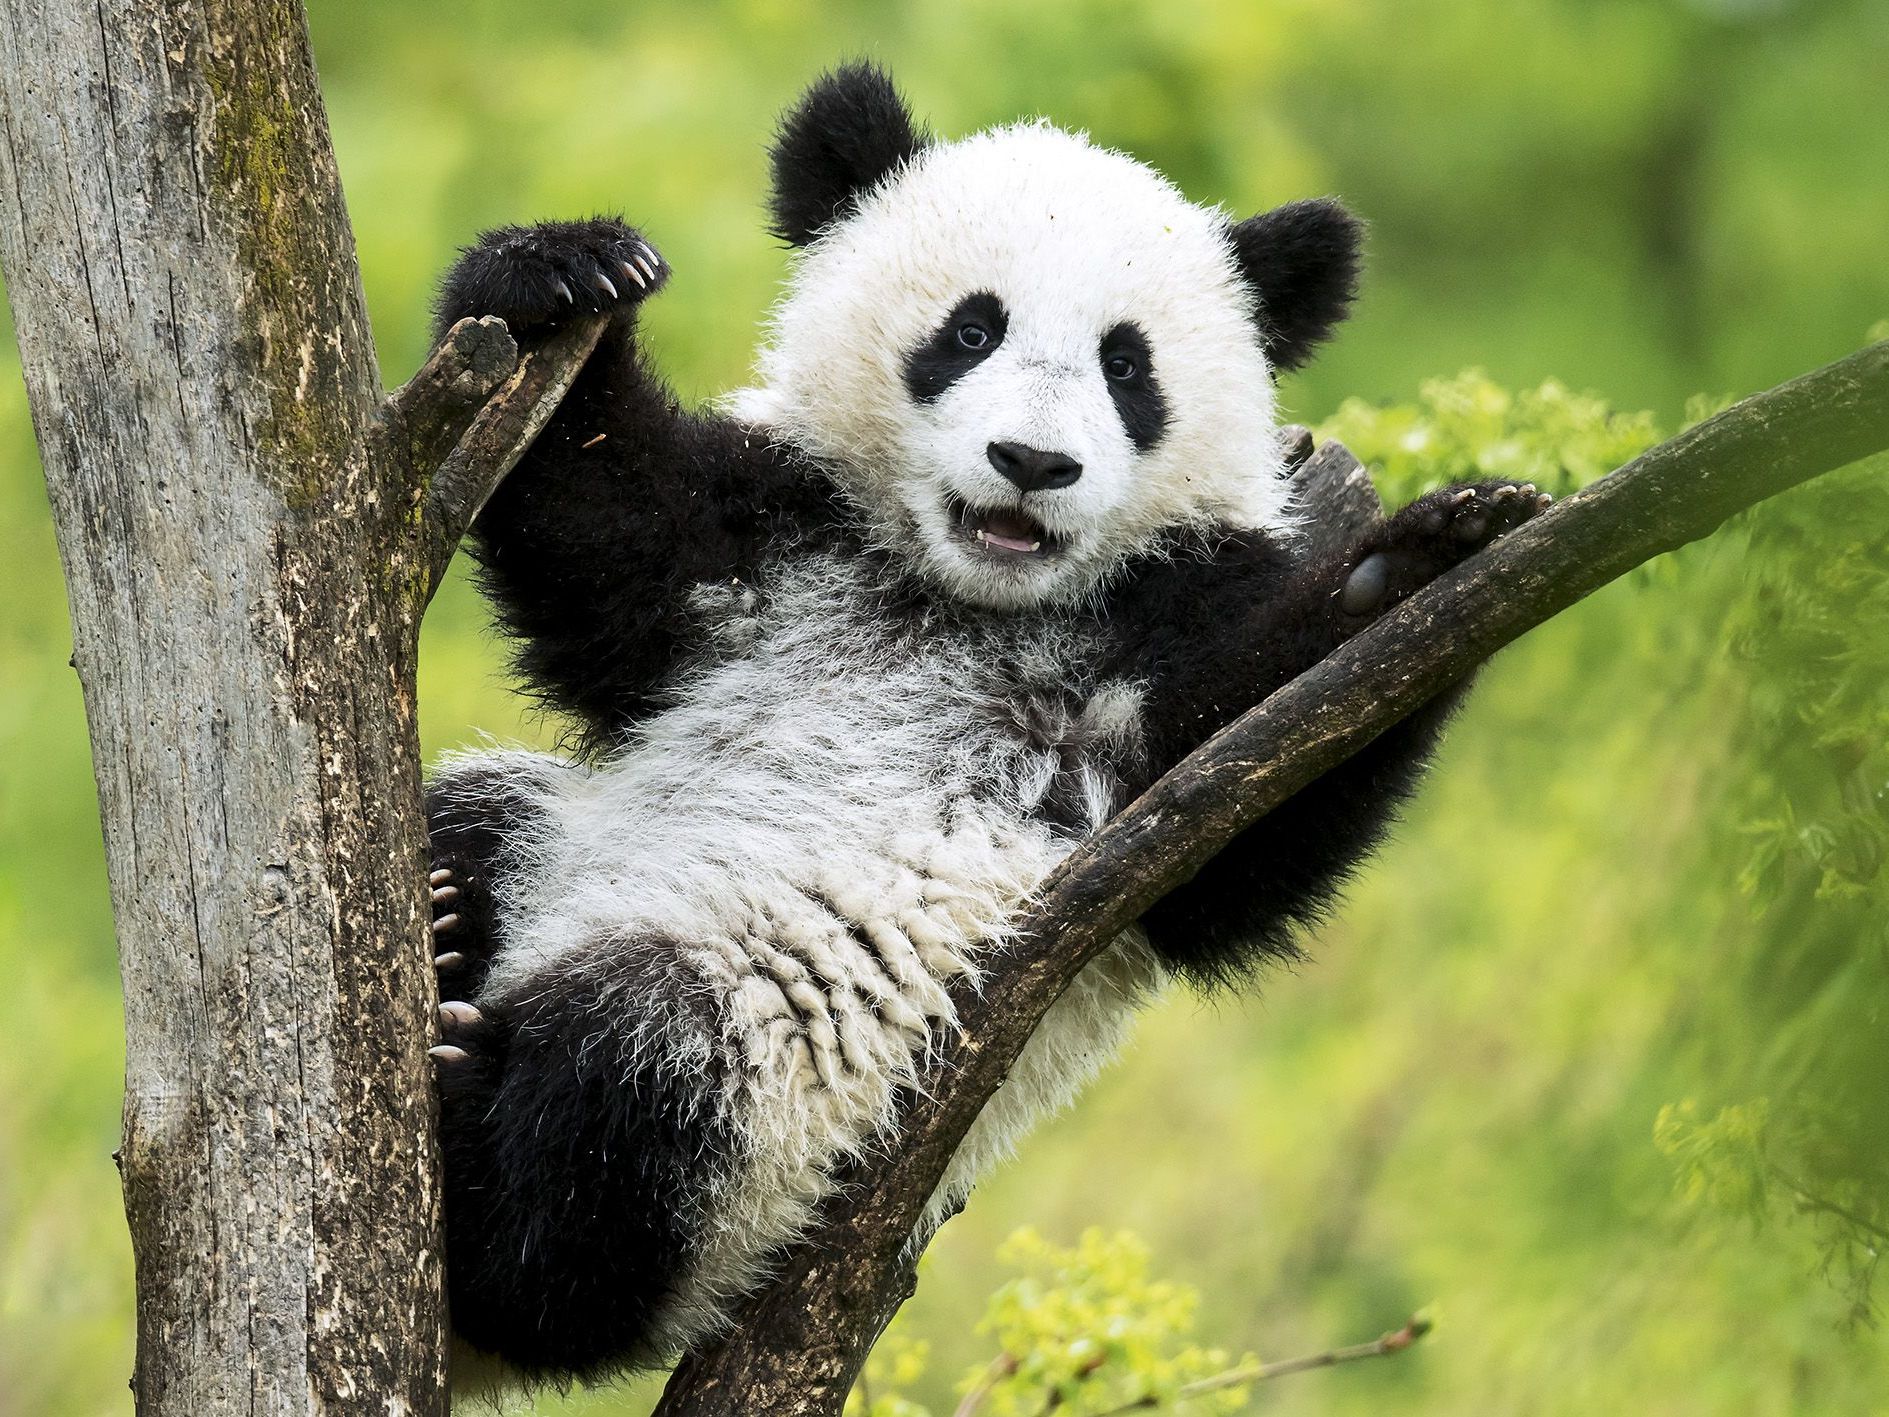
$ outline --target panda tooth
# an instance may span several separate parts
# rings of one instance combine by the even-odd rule
[[[1040,551],[1042,545],[1041,541],[1032,541],[1028,549],[1033,553]]]

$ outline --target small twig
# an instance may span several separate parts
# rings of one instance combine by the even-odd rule
[[[1430,1332],[1433,1326],[1429,1320],[1414,1315],[1405,1325],[1372,1341],[1271,1363],[1261,1363],[1238,1368],[1184,1385],[1174,1393],[1174,1402],[1185,1402],[1225,1389],[1278,1378],[1300,1372],[1401,1353]],[[1097,1417],[1117,1417],[1121,1414],[1158,1408],[1165,1402],[1160,1396],[1150,1395],[1100,1413]]]
[[[526,352],[509,378],[490,397],[425,482],[425,505],[421,522],[428,597],[436,587],[467,528],[558,407],[600,339],[608,320],[594,315],[575,319]],[[457,335],[467,322],[460,323],[449,336]]]
[[[1778,1167],[1771,1165],[1768,1169],[1782,1184],[1795,1193],[1804,1208],[1834,1216],[1852,1225],[1882,1242],[1889,1243],[1889,1230],[1837,1203],[1829,1200],[1810,1190],[1806,1185]]]
[[[1099,1354],[1087,1360],[1076,1370],[1074,1377],[1078,1383],[1087,1380],[1103,1367],[1106,1361],[1106,1354]],[[1052,1388],[1036,1417],[1047,1417],[1063,1405],[1065,1392],[1060,1388]]]
[[[954,1410],[951,1417],[974,1417],[981,1409],[999,1382],[1015,1373],[1018,1365],[1015,1357],[1006,1351],[997,1355]]]

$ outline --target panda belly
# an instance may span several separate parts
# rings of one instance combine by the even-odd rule
[[[977,975],[1034,889],[1077,840],[1067,803],[1087,803],[1091,830],[1109,810],[1109,733],[1084,730],[1083,715],[1122,718],[1119,696],[1073,710],[1067,729],[1098,747],[1072,755],[1064,733],[1019,731],[1013,683],[999,679],[988,646],[946,636],[922,647],[887,641],[882,612],[870,598],[834,597],[831,575],[811,578],[812,606],[786,597],[740,657],[697,672],[668,711],[643,724],[621,752],[590,770],[522,754],[513,780],[535,784],[537,826],[495,878],[500,944],[479,1004],[492,1009],[579,981],[627,1004],[596,1025],[633,1037],[627,1052],[705,1093],[701,1103],[729,1143],[696,1159],[690,1257],[670,1282],[642,1345],[652,1355],[677,1352],[726,1323],[729,1303],[761,1281],[770,1252],[796,1236],[828,1189],[831,1166],[869,1143],[893,1121],[897,1097],[953,1022],[950,983]],[[1125,937],[1058,1002],[963,1145],[934,1202],[934,1218],[1041,1115],[1064,1104],[1117,1049],[1138,999],[1159,974],[1138,936]]]

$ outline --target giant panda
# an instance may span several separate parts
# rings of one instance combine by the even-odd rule
[[[461,1341],[527,1379],[586,1380],[668,1360],[718,1332],[826,1194],[838,1162],[881,1139],[953,1018],[952,991],[999,969],[1007,933],[1046,872],[1190,750],[1406,596],[1543,505],[1532,486],[1491,482],[1429,494],[1330,556],[1308,557],[1277,438],[1274,376],[1302,365],[1348,311],[1359,267],[1360,225],[1335,201],[1300,201],[1239,221],[1193,202],[1143,163],[1041,121],[934,140],[877,67],[851,64],[818,80],[783,120],[772,149],[774,229],[797,252],[750,387],[709,411],[679,409],[637,341],[637,313],[671,269],[646,235],[614,218],[492,230],[443,280],[437,324],[497,315],[525,342],[578,313],[609,312],[605,339],[549,425],[477,519],[472,539],[483,583],[531,688],[579,728],[570,752],[474,751],[447,760],[430,787],[450,1308]],[[1259,821],[1096,959],[1051,1011],[953,1161],[928,1227],[1040,1116],[1065,1104],[1117,1048],[1135,1008],[1175,980],[1228,986],[1283,955],[1381,834],[1430,752],[1448,704],[1439,700]]]

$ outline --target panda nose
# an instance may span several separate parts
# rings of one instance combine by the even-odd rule
[[[988,444],[987,455],[993,467],[1023,493],[1061,488],[1073,484],[1081,474],[1082,464],[1064,454],[1040,450],[1015,442],[999,441]]]

